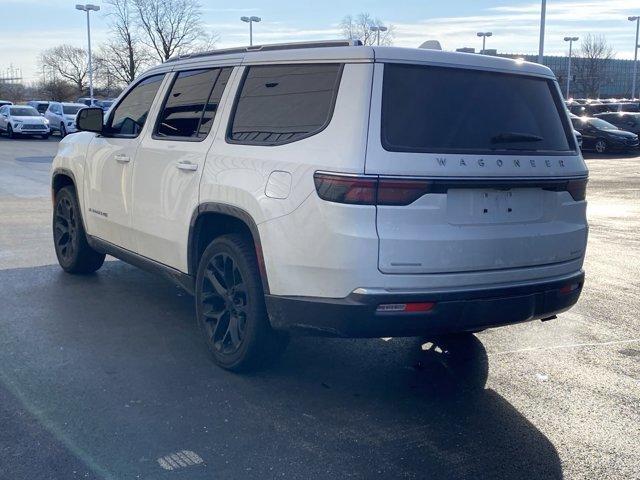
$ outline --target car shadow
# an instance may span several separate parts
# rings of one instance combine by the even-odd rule
[[[486,385],[490,365],[483,345],[475,336],[420,339],[355,340],[295,337],[279,363],[252,374],[236,375],[214,367],[194,321],[193,299],[168,282],[119,262],[107,262],[96,275],[68,276],[56,266],[0,270],[0,343],[0,382],[14,394],[23,407],[98,478],[273,478],[346,478],[563,478],[559,455],[549,440],[506,399]],[[156,459],[183,450],[195,451],[205,462],[166,472]],[[0,428],[0,441],[31,442],[30,437],[6,439]]]

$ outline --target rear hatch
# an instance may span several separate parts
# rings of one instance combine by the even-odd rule
[[[557,85],[552,78],[539,75],[471,69],[459,66],[446,67],[392,63],[376,64],[365,174],[379,176],[377,218],[379,240],[379,270],[391,274],[427,274],[488,271],[555,264],[579,258],[585,253],[587,231],[584,198],[587,171],[576,145]]]

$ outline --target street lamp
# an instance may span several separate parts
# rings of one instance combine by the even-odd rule
[[[482,53],[483,55],[486,50],[486,39],[487,37],[491,37],[493,35],[492,32],[479,32],[478,31],[477,36],[482,38],[483,40]]]
[[[569,43],[570,46],[569,49],[568,65],[567,72],[567,78],[566,95],[565,97],[567,101],[569,98],[570,92],[571,70],[572,52],[572,48],[573,42],[579,41],[579,37],[564,37],[564,41]]]
[[[384,26],[379,25],[377,26],[371,26],[369,30],[376,33],[377,43],[378,47],[380,44],[380,32],[384,32],[388,30],[388,28]]]
[[[640,16],[632,16],[628,17],[628,21],[636,22],[636,32],[634,54],[634,65],[633,69],[632,90],[632,98],[635,99],[636,97],[636,90],[637,72],[638,54],[640,26]]]
[[[246,17],[248,16],[243,16],[240,20],[246,23],[249,23],[250,47],[251,46],[253,45],[252,34],[252,25],[255,21],[257,23],[261,21],[261,18],[256,16]]]
[[[90,11],[99,11],[100,7],[96,5],[89,4],[83,5],[78,3],[75,8],[78,10],[86,12],[87,22],[88,49],[88,67],[89,73],[90,101],[93,106],[93,73],[92,62],[91,45],[90,22]]]
[[[539,48],[538,63],[543,65],[544,49],[545,36],[546,16],[546,0],[542,0],[541,11],[540,31],[539,42]]]

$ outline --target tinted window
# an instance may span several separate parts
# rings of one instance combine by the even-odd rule
[[[573,150],[573,136],[568,125],[564,126],[561,115],[565,115],[564,107],[554,83],[546,79],[463,69],[394,64],[385,64],[382,109],[382,142],[385,149],[392,151],[477,153],[544,152],[565,152]]]
[[[11,107],[10,110],[10,114],[14,116],[39,116],[39,113],[32,107]]]
[[[82,108],[84,108],[84,106],[78,105],[63,105],[63,113],[66,115],[75,115]]]
[[[142,129],[147,119],[153,101],[165,74],[161,74],[149,77],[136,85],[118,105],[110,117],[108,128],[110,134],[120,135],[137,136]]]
[[[38,105],[37,103],[36,109],[37,109],[39,113],[44,113],[47,111],[48,105],[49,104],[43,103],[39,103]]]
[[[171,89],[160,117],[156,133],[158,136],[171,137],[204,138],[209,133],[221,97],[231,72],[231,68],[180,72]]]
[[[250,66],[244,80],[228,135],[229,140],[244,144],[275,145],[296,141],[319,132],[326,126],[330,119],[340,79],[341,65],[336,64],[308,65],[292,66]]]

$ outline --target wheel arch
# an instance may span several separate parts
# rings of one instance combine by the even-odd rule
[[[191,217],[188,241],[188,274],[194,278],[196,277],[200,257],[210,242],[218,236],[230,233],[246,233],[252,240],[254,245],[264,293],[269,294],[269,287],[261,241],[257,225],[251,215],[240,207],[214,202],[205,202],[196,208]]]

